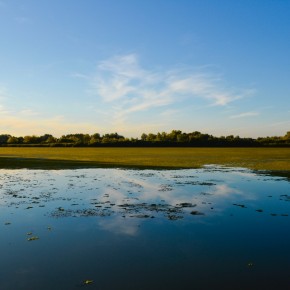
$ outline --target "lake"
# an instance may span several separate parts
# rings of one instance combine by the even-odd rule
[[[200,169],[170,170],[81,169],[73,170],[0,170],[0,238],[1,254],[0,289],[8,290],[37,289],[97,289],[101,290],[130,289],[170,290],[177,289],[290,289],[290,182],[286,177],[273,176],[266,172],[255,172],[247,169],[210,166]]]

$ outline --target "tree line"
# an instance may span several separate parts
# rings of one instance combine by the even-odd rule
[[[212,135],[206,134],[196,131],[190,133],[186,133],[179,130],[173,130],[169,133],[163,132],[155,134],[151,133],[147,134],[143,133],[139,138],[127,138],[117,133],[102,134],[96,133],[91,135],[83,133],[62,135],[59,139],[50,134],[45,134],[41,136],[29,135],[22,137],[18,137],[7,134],[0,135],[0,146],[23,146],[27,147],[31,146],[52,147],[85,147],[89,146],[94,147],[106,147],[104,146],[117,147],[202,147],[200,146],[209,147],[290,147],[290,131],[283,136],[264,137],[252,138],[244,138],[237,136],[230,135],[217,137]]]

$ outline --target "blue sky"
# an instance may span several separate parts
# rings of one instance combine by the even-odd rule
[[[49,133],[58,136],[70,133],[102,133],[117,132],[128,137],[138,137],[143,133],[169,131],[179,129],[186,132],[199,131],[219,136],[232,134],[248,137],[284,135],[290,128],[290,1],[259,0],[145,0],[61,0],[40,1],[36,0],[0,0],[0,133],[18,136]]]

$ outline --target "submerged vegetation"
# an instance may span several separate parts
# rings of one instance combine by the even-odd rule
[[[244,138],[237,136],[230,135],[217,137],[212,135],[202,133],[197,131],[189,133],[186,133],[179,130],[173,130],[169,133],[164,132],[155,134],[151,133],[147,134],[143,133],[140,138],[127,138],[117,133],[113,133],[101,135],[97,133],[90,135],[81,133],[64,135],[59,138],[57,138],[50,134],[39,136],[32,135],[32,136],[17,137],[7,134],[0,135],[0,146],[39,146],[44,147],[48,146],[65,147],[75,147],[73,146],[85,147],[89,146],[94,147],[108,147],[112,146],[121,147],[270,147],[275,146],[284,147],[290,147],[290,131],[284,136],[264,137],[260,137],[256,139],[252,138]]]

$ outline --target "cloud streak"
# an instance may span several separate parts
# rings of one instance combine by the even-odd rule
[[[230,119],[234,119],[243,118],[251,117],[260,115],[260,113],[259,112],[249,111],[251,112],[246,112],[239,114],[230,116]]]
[[[116,122],[124,122],[131,114],[156,108],[163,108],[170,109],[169,105],[180,104],[185,100],[197,101],[200,100],[211,106],[225,106],[246,96],[247,92],[237,92],[223,86],[221,80],[208,74],[182,68],[166,70],[149,70],[141,67],[137,55],[133,54],[117,56],[100,62],[97,67],[97,71],[95,75],[91,80],[92,91],[96,95],[106,104],[113,104],[112,111]]]
[[[75,73],[71,77],[80,79],[90,85],[89,94],[91,98],[87,104],[82,99],[79,103],[78,114],[84,116],[81,121],[73,116],[68,116],[65,112],[58,116],[39,105],[36,111],[25,104],[25,107],[13,106],[16,97],[10,95],[5,87],[0,85],[0,110],[1,118],[0,131],[16,135],[52,133],[57,136],[68,133],[82,132],[87,133],[114,131],[125,135],[138,136],[140,132],[170,130],[173,124],[181,124],[182,129],[188,125],[190,116],[197,116],[197,112],[209,107],[216,107],[214,111],[223,108],[248,95],[249,92],[236,90],[225,86],[221,77],[209,73],[207,68],[194,69],[183,66],[175,66],[168,69],[142,67],[136,54],[127,54],[110,58],[99,62],[95,71],[92,75]],[[256,114],[254,111],[234,116],[231,118],[240,118]]]

